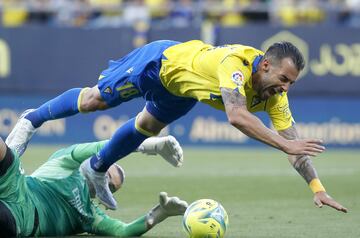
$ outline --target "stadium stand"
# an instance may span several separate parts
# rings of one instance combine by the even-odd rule
[[[29,1],[21,0],[4,0],[0,5],[0,10],[2,14],[2,26],[7,27],[17,27],[27,25],[49,25],[61,27],[118,27],[135,24],[139,21],[151,22],[153,26],[182,27],[192,25],[199,25],[208,21],[225,26],[238,26],[255,23],[268,23],[272,25],[282,25],[288,27],[301,25],[332,24],[341,24],[353,27],[360,27],[360,0],[310,0],[302,1],[288,0],[213,0],[146,0],[73,0],[33,0]]]

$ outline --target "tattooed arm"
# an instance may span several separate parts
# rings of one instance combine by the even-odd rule
[[[271,130],[266,127],[257,117],[253,115],[247,110],[246,105],[246,98],[237,91],[232,90],[227,88],[221,88],[222,98],[224,103],[227,116],[230,123],[231,124],[248,136],[261,141],[269,145],[279,149],[285,152],[287,144],[286,145],[287,140],[277,135]]]
[[[330,197],[326,192],[319,179],[316,171],[312,164],[311,159],[306,155],[289,155],[288,160],[297,171],[305,180],[308,184],[314,194],[314,202],[316,206],[321,207],[325,205],[329,206],[335,209],[346,213],[347,209]],[[299,138],[298,133],[295,126],[291,126],[290,128],[284,130],[278,131],[281,136],[289,140],[298,140]]]
[[[310,160],[309,156],[305,155],[289,155],[288,158],[289,161],[292,165],[297,171],[305,180],[308,184],[314,179],[318,179],[318,176],[315,169],[312,165],[312,161]],[[279,135],[289,140],[295,140],[299,139],[299,137],[296,128],[293,126],[285,130],[279,131],[278,130]],[[323,188],[323,192],[325,189],[321,186]]]
[[[278,135],[264,125],[257,117],[253,115],[247,110],[246,103],[246,98],[237,91],[239,90],[234,90],[227,88],[221,88],[222,99],[224,103],[225,109],[229,122],[235,127],[248,136],[274,147],[288,154],[300,155],[314,155],[323,151],[324,147],[320,145],[322,141],[313,139],[299,140],[293,141],[285,139],[284,137]]]
[[[321,141],[317,140],[303,140],[299,139],[295,127],[291,127],[285,130],[279,132],[280,135],[275,134],[269,129],[255,116],[248,111],[246,105],[246,98],[240,94],[237,90],[233,90],[228,88],[221,88],[222,97],[229,122],[238,129],[248,136],[263,142],[281,150],[288,154],[289,154],[289,160],[292,165],[306,181],[315,193],[314,198],[315,204],[319,207],[326,205],[343,212],[347,212],[347,209],[330,197],[325,191],[322,186],[315,170],[308,155],[314,155],[323,151],[325,148],[320,145]]]

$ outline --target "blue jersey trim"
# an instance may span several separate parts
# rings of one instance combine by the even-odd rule
[[[260,55],[256,56],[256,57],[252,64],[252,74],[256,73],[257,71],[257,66],[258,66],[260,62],[263,57],[262,55]]]

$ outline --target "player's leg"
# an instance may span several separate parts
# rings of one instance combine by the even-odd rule
[[[99,90],[97,86],[91,88],[74,88],[67,91],[53,99],[45,103],[38,108],[28,113],[24,118],[30,120],[35,129],[39,127],[45,122],[51,120],[68,117],[76,114],[80,112],[89,112],[98,110],[102,110],[108,108],[106,104],[102,99]]]
[[[16,148],[16,151],[21,155],[25,150],[29,141],[34,133],[35,133],[37,128],[47,121],[71,116],[81,112],[87,112],[106,109],[108,107],[105,101],[101,97],[100,92],[97,86],[90,88],[82,88],[84,89],[77,88],[71,89],[51,100],[45,103],[38,108],[25,111],[7,138],[6,143],[11,147]]]
[[[0,201],[0,228],[1,226],[0,233],[0,237],[6,238],[9,237],[16,237],[16,222],[11,212],[6,206],[3,202]]]
[[[28,191],[28,187],[26,184],[25,175],[20,163],[19,154],[12,152],[13,148],[9,148],[0,137],[0,192],[1,196],[0,207],[0,237],[12,237],[29,235],[29,224],[34,224],[35,215],[35,207],[31,202]],[[24,217],[27,219],[27,222],[21,222]],[[15,221],[21,221],[18,223]]]
[[[55,98],[45,103],[35,110],[28,111],[22,116],[12,132],[7,139],[6,143],[16,145],[18,152],[22,155],[30,139],[35,132],[37,128],[47,121],[66,117],[74,115],[80,112],[89,112],[99,110],[103,110],[107,108],[116,106],[125,101],[131,100],[132,98],[141,96],[140,90],[133,84],[129,78],[129,74],[140,75],[150,61],[151,63],[153,58],[146,59],[150,56],[161,58],[161,47],[157,50],[159,54],[154,54],[153,49],[155,49],[152,45],[146,47],[137,49],[117,61],[110,61],[109,67],[102,72],[99,78],[98,85],[92,88],[76,88],[69,90]],[[133,72],[128,70],[134,69],[134,64],[139,72]]]
[[[157,134],[167,125],[164,123],[159,121],[145,109],[136,117],[127,122],[116,131],[111,138],[100,151],[97,155],[92,156],[89,160],[86,161],[82,167],[82,172],[86,177],[94,186],[98,198],[104,205],[110,209],[116,209],[117,204],[108,186],[107,178],[105,174],[109,167],[118,160],[124,157],[137,149],[142,142],[149,137]]]
[[[129,154],[137,149],[143,141],[149,137],[157,135],[167,124],[162,122],[158,120],[145,109],[137,115],[138,116],[129,120],[114,133],[108,143],[102,148],[97,156],[93,156],[91,160],[91,166],[95,171],[100,172],[106,172],[107,170],[113,163]]]
[[[3,179],[2,176],[4,176],[7,172],[13,163],[14,163],[15,157],[13,153],[10,148],[6,145],[4,141],[0,137],[0,181],[1,183]],[[0,187],[1,189],[1,184],[0,183]],[[0,191],[1,193],[1,190]]]
[[[7,153],[7,147],[5,143],[0,136],[0,162],[1,164],[3,160],[4,160]]]
[[[158,134],[167,124],[185,114],[188,110],[177,110],[176,105],[172,105],[172,98],[176,102],[179,98],[174,98],[162,85],[159,78],[159,73],[161,65],[162,52],[175,42],[161,41],[152,43],[134,51],[127,56],[120,62],[112,62],[113,70],[103,71],[101,79],[98,83],[102,98],[106,101],[109,106],[116,105],[119,101],[124,102],[136,97],[142,96],[149,100],[146,107],[137,117],[130,120],[118,129],[97,155],[92,156],[83,170],[84,174],[94,185],[98,197],[102,203],[111,209],[116,209],[116,202],[109,189],[106,180],[105,173],[112,164],[137,149],[142,142],[147,138]],[[158,100],[162,100],[166,103],[156,105],[154,99]],[[118,75],[122,75],[123,80],[118,81]],[[181,98],[180,101],[188,103],[188,100]],[[114,71],[116,73],[114,78]]]
[[[10,211],[3,202],[0,201],[0,237],[15,237],[16,235],[16,223],[14,218]],[[14,157],[11,151],[6,145],[0,137],[0,181],[2,176],[4,176],[13,162],[14,161]]]
[[[116,202],[107,184],[105,173],[110,166],[118,160],[136,150],[145,139],[149,137],[157,134],[168,124],[186,114],[195,105],[196,100],[189,98],[178,97],[168,94],[160,100],[152,101],[147,101],[146,107],[144,109],[137,117],[130,120],[117,130],[107,144],[102,148],[98,154],[91,157],[82,168],[84,168],[83,173],[94,186],[98,197],[104,205],[111,209],[116,209]]]

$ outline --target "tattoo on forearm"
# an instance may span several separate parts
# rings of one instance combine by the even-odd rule
[[[312,162],[309,156],[303,155],[298,156],[290,155],[289,155],[288,159],[293,166],[301,176],[305,179],[307,183],[310,183],[312,179],[317,178],[318,176],[316,171],[312,164]],[[279,131],[279,134],[285,138],[289,140],[294,140],[299,138],[296,128],[293,126],[285,130]]]
[[[295,158],[295,162],[293,165],[293,166],[301,176],[305,179],[307,183],[310,183],[313,179],[318,177],[315,169],[312,164],[312,163],[311,159],[307,156],[293,156],[297,158]]]
[[[236,108],[246,106],[246,97],[245,97],[238,92],[238,90],[234,90],[229,88],[221,88],[221,93],[222,97],[225,107],[229,107]]]

